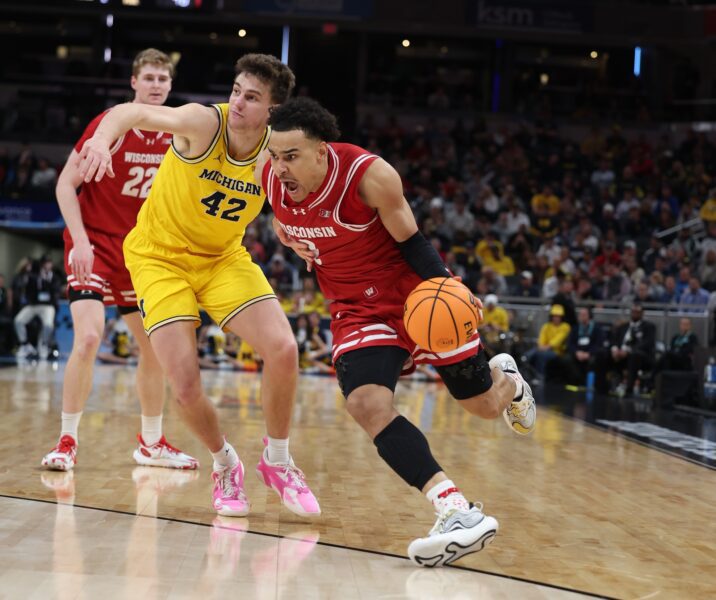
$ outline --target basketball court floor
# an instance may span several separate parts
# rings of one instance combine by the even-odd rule
[[[292,453],[322,504],[323,516],[305,521],[281,508],[277,497],[250,474],[262,448],[263,427],[256,374],[203,371],[206,390],[219,410],[223,428],[247,467],[252,513],[246,519],[219,518],[210,507],[210,456],[181,424],[170,403],[164,427],[170,441],[203,461],[198,473],[135,466],[131,458],[139,421],[132,368],[101,366],[80,429],[78,464],[71,474],[41,471],[40,460],[58,438],[63,365],[31,364],[0,368],[0,598],[283,598],[548,599],[591,598],[716,598],[716,419],[654,411],[645,403],[585,398],[584,394],[540,389],[537,428],[530,438],[513,435],[502,420],[485,421],[467,415],[441,385],[407,381],[398,387],[398,409],[426,432],[438,461],[471,500],[483,502],[485,512],[498,518],[500,529],[491,546],[444,569],[419,569],[405,557],[408,543],[429,531],[434,520],[430,506],[418,492],[410,489],[382,463],[369,439],[345,412],[335,379],[315,376],[301,377],[291,441]]]

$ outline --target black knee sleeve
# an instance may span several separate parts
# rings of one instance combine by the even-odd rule
[[[437,366],[436,369],[453,397],[458,400],[463,400],[486,393],[493,384],[490,368],[484,351],[481,347],[479,352],[472,356],[465,359],[461,362],[449,365]]]
[[[375,437],[374,442],[381,457],[406,483],[421,490],[430,479],[442,469],[432,456],[427,440],[421,431],[403,416],[398,416],[384,429]]]

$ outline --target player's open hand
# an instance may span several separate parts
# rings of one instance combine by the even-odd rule
[[[86,241],[75,244],[70,252],[68,262],[73,274],[81,285],[86,285],[90,283],[94,259],[93,247]]]
[[[84,182],[87,183],[93,180],[97,182],[101,181],[106,173],[109,177],[114,177],[112,165],[112,157],[110,152],[109,143],[103,137],[95,135],[87,140],[80,151],[78,156],[79,164],[79,172]]]
[[[286,246],[289,247],[305,261],[307,266],[307,271],[311,272],[316,253],[315,248],[311,248],[305,241],[295,239],[284,231],[277,223],[275,219],[273,223],[275,233],[281,243]]]

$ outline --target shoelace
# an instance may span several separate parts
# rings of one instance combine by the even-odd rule
[[[232,476],[233,468],[227,467],[224,474],[221,479],[222,491],[224,497],[234,497],[235,493],[235,489],[234,482]],[[238,496],[240,497],[244,494],[240,489]]]
[[[177,448],[174,447],[165,440],[167,439],[162,438],[154,445],[167,449],[169,452],[177,454],[181,454],[181,451]]]
[[[60,453],[72,454],[74,452],[75,444],[65,438],[61,439],[56,448],[56,451]]]
[[[296,488],[298,493],[304,493],[308,490],[307,486],[305,482],[305,476],[301,470],[294,465],[289,464],[284,470],[285,474],[289,480],[290,485]]]
[[[428,535],[429,536],[435,535],[441,532],[446,520],[458,509],[454,509],[441,513],[435,513],[437,518],[436,522],[433,527],[430,531]],[[483,508],[483,503],[479,502],[470,504],[470,510],[475,507],[481,513]]]

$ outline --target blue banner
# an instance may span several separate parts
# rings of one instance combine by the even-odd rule
[[[55,202],[41,202],[0,199],[0,225],[7,227],[21,228],[30,227],[36,227],[50,224],[54,227],[63,227],[64,225],[58,204]]]

